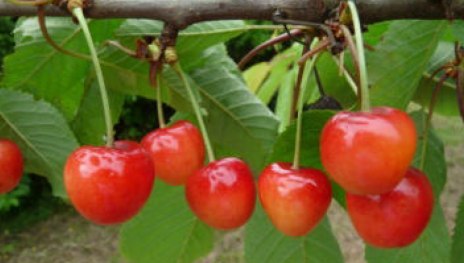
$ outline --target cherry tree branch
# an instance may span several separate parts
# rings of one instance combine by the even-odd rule
[[[288,19],[321,22],[325,20],[338,4],[339,0],[175,0],[93,0],[93,6],[86,11],[86,17],[93,18],[145,18],[165,21],[180,29],[196,22],[229,19],[246,19],[271,20],[275,11],[280,10],[286,15]],[[447,18],[464,19],[464,0],[358,0],[357,3],[361,19],[364,24],[396,19],[443,19]],[[0,16],[31,16],[36,14],[36,8],[32,7],[12,5],[5,0],[0,0]],[[50,5],[46,11],[47,15],[54,16],[70,16],[67,11]]]

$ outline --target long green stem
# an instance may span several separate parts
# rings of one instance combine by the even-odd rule
[[[114,139],[113,128],[110,109],[108,96],[103,76],[103,73],[99,62],[97,53],[88,27],[83,13],[82,8],[75,8],[71,10],[73,14],[77,19],[82,29],[87,42],[89,48],[96,73],[97,79],[99,85],[101,96],[103,108],[106,127],[106,145],[112,148]]]
[[[203,136],[205,142],[206,150],[208,156],[209,162],[211,162],[215,160],[215,158],[211,142],[208,135],[201,112],[199,104],[187,79],[186,79],[185,75],[177,61],[173,66],[173,70],[174,69],[181,79],[184,85],[187,90],[189,96],[196,116],[200,127],[201,132]]]
[[[298,101],[297,120],[296,126],[295,145],[294,158],[292,168],[295,169],[299,169],[300,163],[301,150],[302,130],[303,111],[304,105],[304,96],[306,93],[306,89],[307,85],[306,81],[302,81],[302,87],[300,88],[300,92]],[[316,62],[318,58],[318,53],[311,60],[310,64],[305,70],[304,76],[308,76],[313,70]],[[300,65],[300,69],[301,67],[304,65]]]
[[[156,97],[157,103],[157,109],[159,126],[163,129],[166,125],[163,112],[163,106],[161,96],[161,89],[160,80],[160,76],[157,76],[156,79],[156,93],[157,99]],[[161,73],[160,71],[159,75]]]
[[[364,49],[364,44],[362,34],[361,25],[357,8],[353,0],[349,0],[348,5],[350,9],[353,23],[354,27],[356,43],[356,47],[359,58],[360,87],[361,93],[361,111],[370,111],[370,103],[368,83],[368,79],[366,65]]]

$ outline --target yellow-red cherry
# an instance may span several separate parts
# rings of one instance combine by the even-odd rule
[[[348,192],[361,195],[372,194],[382,194],[390,191],[400,182],[414,157],[417,142],[415,125],[411,118],[403,111],[387,107],[377,107],[368,112],[341,112],[332,117],[324,127],[321,136],[320,146],[321,160],[326,171],[338,184]]]
[[[293,169],[291,163],[272,163],[263,170],[258,181],[258,192],[261,203],[264,209],[274,226],[280,231],[286,235],[291,236],[303,236],[310,232],[320,221],[326,213],[331,201],[332,195],[330,182],[322,172],[316,169],[306,168]]]
[[[121,223],[128,220],[138,213],[149,197],[154,183],[154,171],[151,159],[138,143],[131,141],[116,141],[113,148],[92,146],[83,146],[71,153],[66,162],[64,173],[64,181],[67,192],[72,203],[80,214],[94,223],[104,225]]]
[[[371,195],[363,196],[346,193],[347,208],[350,218],[358,233],[365,242],[373,246],[384,248],[404,247],[414,242],[420,235],[428,224],[432,213],[434,201],[432,189],[431,185],[427,177],[420,171],[411,167],[407,172],[405,177],[401,181],[392,191],[381,195]]]
[[[15,142],[7,139],[0,139],[0,194],[3,194],[9,192],[15,188],[19,183],[22,177],[23,173],[23,168],[24,164],[23,161],[23,157],[20,149]]]
[[[192,124],[186,121],[179,121],[169,127],[161,128],[149,133],[143,138],[141,143],[144,148],[152,158],[157,177],[171,185],[183,185],[192,174],[203,166],[205,155],[205,149],[203,139],[199,130]]]
[[[256,194],[255,185],[252,173],[247,164],[238,158],[225,158],[210,163],[198,171],[188,179],[185,190],[186,198],[191,209],[197,217],[208,225],[215,228],[224,230],[236,228],[246,223],[252,214],[255,206]]]

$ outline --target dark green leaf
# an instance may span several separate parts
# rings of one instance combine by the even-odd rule
[[[451,28],[454,38],[461,43],[461,46],[464,42],[464,21],[460,20],[453,20],[451,26]]]
[[[67,157],[78,145],[76,140],[68,125],[62,115],[52,106],[42,101],[35,101],[31,95],[5,89],[0,89],[0,136],[13,139],[19,145],[25,158],[25,169],[27,172],[34,173],[47,177],[53,188],[54,195],[66,197],[62,177],[63,168]]]
[[[373,105],[386,105],[401,108],[406,108],[413,96],[428,62],[434,51],[448,22],[438,21],[396,21],[391,23],[387,32],[384,34],[383,39],[376,47],[374,52],[368,54],[368,66],[371,89],[371,97]]]
[[[155,187],[148,202],[146,204],[143,209],[135,218],[124,225],[121,231],[120,238],[120,245],[123,255],[132,262],[145,263],[161,262],[166,263],[192,262],[196,259],[206,254],[212,249],[214,237],[212,230],[197,219],[190,210],[184,198],[184,187],[178,187],[168,186],[157,179]]]
[[[55,50],[46,42],[41,34],[36,18],[28,18],[19,22],[15,32],[16,47],[14,53],[5,58],[5,76],[3,80],[3,85],[8,88],[25,90],[33,94],[37,98],[43,98],[62,111],[68,121],[72,120],[77,110],[83,93],[84,81],[90,68],[90,61],[79,59],[65,55]],[[73,51],[85,54],[89,53],[85,40],[79,27],[68,18],[47,18],[47,27],[51,36],[60,46]],[[121,23],[117,20],[89,20],[89,26],[94,38],[97,43],[111,36],[115,28]]]
[[[276,230],[264,212],[261,206],[257,206],[254,215],[246,227],[245,250],[245,254],[246,262],[251,263],[290,263],[297,262],[332,263],[343,262],[343,259],[340,248],[332,232],[330,224],[326,218],[322,220],[316,228],[311,231],[311,233],[303,237],[297,238],[287,237]]]
[[[72,123],[72,128],[81,144],[86,145],[101,145],[105,144],[106,127],[104,118],[101,98],[98,83],[94,82],[86,90],[75,118]],[[113,124],[116,124],[120,115],[124,101],[124,96],[118,92],[114,91],[108,92],[111,112],[112,114]]]

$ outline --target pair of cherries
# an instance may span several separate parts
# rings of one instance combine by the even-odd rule
[[[357,231],[365,242],[377,247],[387,248],[407,246],[416,240],[425,228],[429,221],[432,213],[434,200],[431,184],[425,175],[420,171],[410,166],[416,150],[416,130],[413,122],[407,114],[399,110],[386,107],[373,108],[370,112],[342,112],[335,115],[325,126],[322,132],[320,146],[322,164],[328,173],[346,192],[347,211]]]
[[[66,187],[69,197],[76,208],[84,217],[98,224],[114,224],[123,222],[128,220],[138,213],[150,195],[154,183],[155,171],[158,178],[171,185],[185,185],[186,198],[193,212],[202,220],[209,225],[220,229],[228,229],[235,228],[245,223],[251,215],[254,208],[255,190],[252,174],[247,165],[242,161],[236,158],[227,158],[211,162],[204,167],[205,150],[202,135],[194,125],[185,121],[180,121],[169,127],[161,128],[146,135],[140,144],[130,141],[116,141],[113,148],[105,147],[85,146],[78,149],[71,154],[67,161],[64,174]]]

